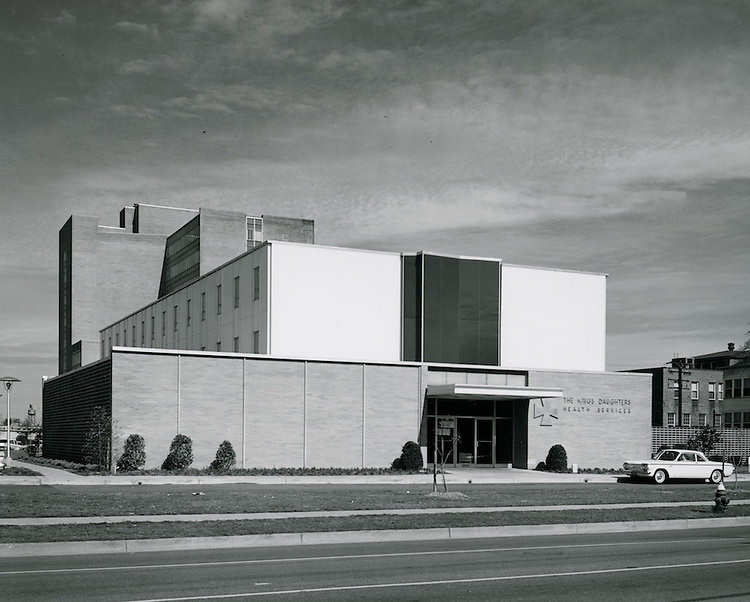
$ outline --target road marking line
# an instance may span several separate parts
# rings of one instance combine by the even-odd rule
[[[616,547],[681,543],[722,542],[744,540],[744,537],[728,537],[724,538],[705,538],[632,542],[611,542],[565,545],[524,546],[473,549],[440,550],[363,554],[336,555],[282,558],[174,563],[167,564],[110,566],[48,569],[12,570],[0,570],[0,576],[13,575],[30,575],[87,572],[161,569],[263,564],[320,561],[367,559],[414,556],[428,556],[487,553],[587,548]]]
[[[377,589],[458,584],[508,581],[541,578],[594,575],[655,570],[677,569],[750,563],[750,559],[736,560],[649,566],[569,572],[549,573],[495,577],[455,579],[393,583],[325,587],[228,594],[133,600],[129,602],[182,602],[194,600],[208,600],[263,596],[284,595]]]

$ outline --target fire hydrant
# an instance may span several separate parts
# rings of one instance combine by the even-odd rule
[[[723,483],[719,483],[716,490],[714,502],[715,502],[714,512],[725,512],[726,509],[729,503],[724,485]]]

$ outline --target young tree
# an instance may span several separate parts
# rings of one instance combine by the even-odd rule
[[[83,451],[84,459],[87,463],[97,465],[100,470],[111,470],[111,457],[112,423],[109,413],[103,407],[97,407],[92,410],[89,420],[89,426],[84,443]]]
[[[125,442],[123,453],[117,462],[117,469],[120,471],[134,471],[139,469],[145,465],[146,456],[145,451],[145,445],[144,438],[138,434],[130,434]]]
[[[224,440],[219,446],[216,453],[215,459],[211,462],[210,467],[213,470],[220,472],[226,472],[232,469],[236,463],[236,454],[230,441]]]
[[[181,470],[185,469],[191,465],[193,461],[192,442],[192,438],[178,433],[174,438],[170,446],[170,451],[162,464],[161,468],[165,470]]]
[[[707,455],[721,442],[722,437],[720,432],[716,428],[706,425],[695,436],[690,438],[686,444],[686,448],[700,451]]]

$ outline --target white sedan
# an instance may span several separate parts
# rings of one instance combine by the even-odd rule
[[[624,470],[633,478],[651,478],[659,485],[670,479],[704,479],[716,484],[721,482],[723,478],[732,475],[734,470],[733,464],[712,461],[708,460],[705,455],[700,452],[691,450],[667,449],[658,453],[654,459],[642,462],[626,461],[623,465]]]

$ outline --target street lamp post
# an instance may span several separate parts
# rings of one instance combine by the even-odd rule
[[[20,380],[11,376],[0,377],[0,380],[4,385],[7,392],[7,414],[6,427],[7,425],[6,434],[6,453],[5,462],[6,466],[11,465],[10,437],[11,413],[11,387],[14,382],[20,382]]]

